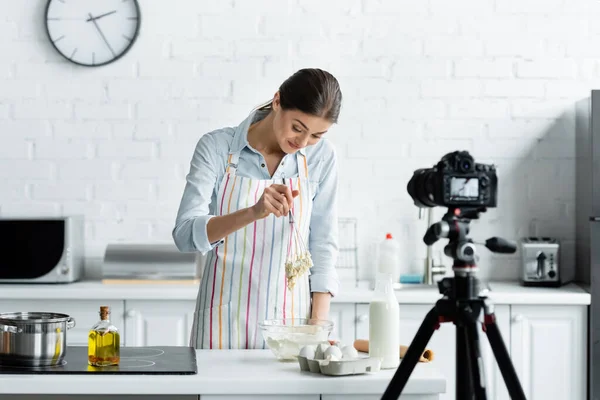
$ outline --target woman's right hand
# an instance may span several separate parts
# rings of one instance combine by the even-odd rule
[[[273,213],[277,217],[279,217],[287,215],[293,203],[293,199],[299,194],[299,190],[291,190],[288,186],[281,184],[273,184],[266,188],[257,203],[252,208],[255,215],[256,219],[262,219]]]

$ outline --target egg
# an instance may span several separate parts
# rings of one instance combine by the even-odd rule
[[[316,349],[315,346],[309,345],[307,345],[301,348],[299,355],[308,359],[314,359],[315,357],[315,353]]]
[[[342,359],[353,359],[358,358],[358,352],[354,347],[350,345],[345,345],[341,350],[342,355]]]
[[[331,346],[327,348],[327,349],[324,353],[324,357],[325,359],[329,359],[333,361],[333,357],[334,358],[338,361],[342,358],[342,352],[340,348],[336,346]]]
[[[316,350],[315,353],[314,359],[319,359],[321,360],[325,358],[325,354],[326,350],[331,346],[327,343],[322,343],[318,345]]]

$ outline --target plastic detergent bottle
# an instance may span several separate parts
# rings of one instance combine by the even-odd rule
[[[394,292],[393,285],[393,274],[395,274],[397,262],[391,263],[380,257],[376,280],[375,293],[369,307],[369,356],[382,359],[381,369],[397,368],[400,360],[399,325],[399,304]],[[391,234],[387,235],[391,240]]]
[[[394,239],[391,233],[387,233],[385,240],[380,243],[379,245],[377,257],[377,268],[378,272],[391,274],[392,281],[396,283],[400,282],[400,243]]]

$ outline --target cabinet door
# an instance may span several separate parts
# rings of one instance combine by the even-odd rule
[[[343,345],[350,345],[354,342],[355,332],[354,324],[355,318],[355,305],[352,303],[332,303],[330,307],[330,320],[334,322],[334,327],[330,339],[339,341]]]
[[[124,301],[119,301],[73,300],[4,300],[0,302],[0,312],[51,312],[67,314],[75,319],[75,326],[67,332],[66,338],[67,345],[74,346],[88,346],[88,334],[93,325],[98,322],[100,318],[99,314],[100,306],[109,306],[111,311],[110,318],[112,322],[121,332],[121,345],[125,343],[123,332],[125,327],[124,316]]]
[[[141,301],[125,301],[126,313],[126,338],[125,342],[127,346],[187,346],[189,343],[195,308],[195,301],[145,300]]]
[[[355,330],[355,339],[365,339],[365,340],[369,338],[369,304],[356,304]]]
[[[585,306],[530,305],[511,305],[511,357],[527,399],[556,399],[585,400],[587,395],[586,338],[587,315]]]
[[[443,323],[434,333],[426,347],[434,352],[434,359],[432,362],[436,364],[437,369],[446,376],[447,380],[446,393],[440,394],[440,399],[447,400],[454,400],[455,394],[455,326],[451,323]],[[406,304],[400,304],[400,344],[409,346],[427,313],[428,313],[434,305]],[[358,339],[369,339],[369,304],[357,304],[357,317],[356,334]]]

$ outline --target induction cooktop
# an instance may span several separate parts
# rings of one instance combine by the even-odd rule
[[[196,353],[192,347],[176,346],[142,347],[120,347],[120,364],[116,366],[94,367],[87,364],[87,346],[68,346],[63,360],[60,365],[44,367],[12,366],[0,365],[0,374],[135,374],[142,375],[153,374],[190,375],[197,374]]]

